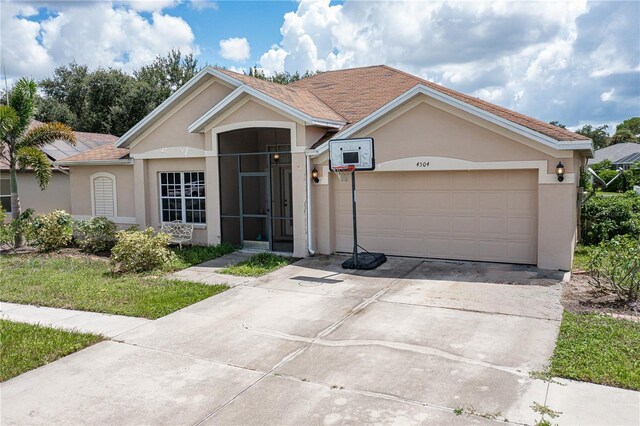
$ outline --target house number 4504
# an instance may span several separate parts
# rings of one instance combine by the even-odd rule
[[[428,162],[417,162],[416,165],[417,168],[425,168],[429,167],[430,163]]]

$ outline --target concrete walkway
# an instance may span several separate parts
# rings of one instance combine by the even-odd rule
[[[210,285],[216,285],[225,284],[231,287],[243,284],[246,284],[255,279],[254,277],[242,277],[218,273],[220,270],[236,264],[247,259],[257,253],[250,251],[236,251],[216,259],[210,260],[195,266],[190,267],[174,273],[170,275],[170,277],[182,280],[202,283]]]
[[[34,324],[73,331],[92,333],[112,338],[151,322],[149,319],[74,310],[24,305],[4,302],[0,302],[0,318],[12,321]]]

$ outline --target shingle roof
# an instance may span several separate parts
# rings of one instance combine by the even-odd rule
[[[620,143],[596,150],[593,158],[588,161],[589,164],[595,164],[600,162],[604,160],[608,160],[614,163],[623,158],[631,154],[640,152],[640,144],[636,143]]]
[[[314,94],[326,104],[348,120],[352,124],[364,118],[410,89],[420,84],[490,113],[518,124],[543,134],[558,141],[573,140],[588,140],[589,138],[564,129],[447,88],[385,65],[330,71],[300,80],[289,85],[296,88],[306,88]]]
[[[332,121],[345,122],[345,118],[330,107],[310,91],[305,88],[278,84],[223,69],[217,69],[225,74],[240,81],[245,84],[267,95],[312,117],[320,119]]]
[[[61,161],[67,158],[84,152],[94,148],[108,144],[112,144],[116,142],[118,137],[113,135],[96,133],[82,132],[75,131],[76,141],[76,145],[71,145],[63,140],[58,140],[41,148],[42,151],[53,161]],[[0,169],[8,169],[8,163],[0,156]],[[43,123],[33,119],[29,126],[30,129]]]
[[[129,159],[129,149],[125,148],[116,148],[113,142],[110,144],[101,146],[67,158],[62,161],[65,163],[70,163],[90,161],[108,161],[125,159]]]

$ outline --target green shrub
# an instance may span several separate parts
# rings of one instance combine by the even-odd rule
[[[631,191],[624,194],[624,196],[604,197],[595,196],[588,200],[582,207],[582,239],[584,244],[591,245],[595,245],[611,239],[617,235],[640,235],[640,195]]]
[[[153,228],[148,228],[143,231],[120,231],[115,234],[116,243],[111,251],[111,263],[115,272],[142,272],[154,270],[174,261],[174,256],[168,247],[170,238],[169,234],[161,233],[154,235]]]
[[[61,210],[57,210],[50,213],[36,216],[31,223],[26,233],[28,240],[42,251],[48,251],[66,247],[71,242],[73,235],[73,221],[71,215]]]
[[[33,219],[34,209],[28,208],[20,214],[18,218],[6,224],[6,213],[3,209],[0,215],[0,244],[5,244],[14,249],[17,235],[20,234],[29,236],[33,235],[30,231]]]
[[[76,222],[77,240],[78,244],[82,251],[93,253],[107,252],[114,246],[115,242],[116,225],[105,217],[94,217],[88,220],[83,220]]]
[[[609,294],[614,294],[621,301],[631,304],[637,302],[640,289],[640,236],[617,236],[610,241],[601,244],[593,250],[588,266],[590,284],[597,289]]]

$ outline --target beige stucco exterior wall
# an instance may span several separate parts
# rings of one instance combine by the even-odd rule
[[[469,161],[468,168],[488,169],[482,163],[498,163],[490,167],[507,170],[520,161],[519,168],[539,169],[538,200],[538,266],[547,269],[570,270],[577,234],[577,185],[579,168],[583,156],[569,151],[558,151],[530,140],[473,116],[426,97],[417,100],[358,133],[357,137],[374,137],[376,163],[379,167],[386,162],[416,157],[430,157],[437,170],[446,170],[456,162],[449,159]],[[336,180],[328,178],[328,158],[324,155],[314,160],[314,166],[319,170],[320,184],[313,184],[314,218],[314,241],[316,250],[322,253],[335,252],[335,227],[332,216],[331,195]],[[555,168],[558,161],[562,161],[566,169],[565,181],[561,184],[555,177]],[[407,168],[403,170],[419,173],[430,173],[428,169]],[[405,162],[406,167],[412,167],[413,162]]]
[[[131,165],[99,165],[94,166],[70,166],[71,210],[72,215],[80,217],[87,217],[92,215],[91,194],[91,176],[97,173],[102,172],[111,174],[115,176],[116,182],[117,211],[115,217],[110,219],[119,224],[136,224],[135,215],[134,173]]]
[[[163,148],[176,147],[186,147],[198,149],[204,149],[204,135],[190,133],[187,129],[193,122],[218,103],[233,90],[212,77],[208,82],[203,83],[206,88],[200,92],[191,96],[163,115],[158,122],[132,143],[131,148],[132,155],[140,154],[145,152]]]
[[[61,172],[54,171],[48,186],[44,191],[41,190],[33,173],[29,172],[24,172],[18,173],[18,191],[20,198],[20,202],[22,211],[28,208],[32,208],[38,213],[47,213],[56,210],[64,210],[68,212],[71,210],[71,199],[69,183],[69,176]]]

